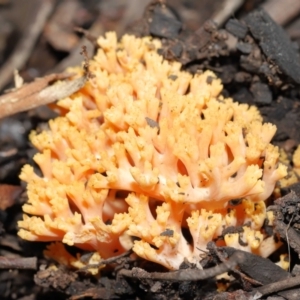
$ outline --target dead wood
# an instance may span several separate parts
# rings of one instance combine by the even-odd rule
[[[35,257],[23,258],[5,257],[1,257],[0,255],[0,269],[26,269],[37,270],[37,258]]]
[[[288,245],[292,248],[299,254],[300,254],[300,236],[298,232],[293,228],[281,221],[277,220],[275,224],[275,230],[280,236],[283,239],[287,242],[288,242]]]
[[[211,268],[203,270],[199,269],[185,269],[177,271],[169,272],[165,273],[161,272],[154,272],[150,273],[141,268],[136,267],[131,270],[122,269],[117,275],[122,276],[133,278],[143,279],[160,280],[165,280],[178,282],[179,281],[194,281],[205,280],[221,274],[225,272],[229,271],[237,266],[240,259],[244,258],[237,253],[226,263],[221,264]]]
[[[281,281],[276,282],[257,288],[257,292],[258,290],[263,296],[275,293],[275,292],[279,292],[293,287],[300,286],[300,276],[296,276],[296,277],[289,278]]]
[[[0,97],[0,119],[19,112],[24,111],[43,105],[48,104],[57,100],[68,96],[79,90],[83,86],[86,81],[86,77],[82,77],[72,80],[68,80],[73,75],[65,72],[60,74],[52,74],[38,79],[31,83],[27,84],[16,90],[8,93]]]
[[[214,267],[207,269],[185,269],[166,273],[156,272],[150,273],[140,268],[134,268],[131,270],[122,270],[117,274],[120,276],[143,279],[178,281],[195,281],[208,279],[229,271],[234,271],[235,267],[239,267],[240,271],[255,279],[255,283],[266,284],[287,278],[291,275],[270,261],[266,259],[247,252],[228,247],[222,247],[218,250],[224,251],[229,257],[226,261]]]

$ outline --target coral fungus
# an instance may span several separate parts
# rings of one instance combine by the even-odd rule
[[[90,62],[90,72],[94,75],[79,92],[58,102],[57,106],[60,116],[49,122],[49,130],[39,133],[33,132],[30,137],[33,144],[40,152],[33,157],[43,174],[39,177],[29,165],[24,166],[20,178],[28,183],[28,203],[23,206],[25,214],[23,220],[19,222],[21,238],[33,241],[56,241],[46,252],[55,257],[63,254],[60,242],[98,253],[99,259],[115,256],[131,248],[139,256],[158,263],[170,269],[177,269],[185,259],[193,263],[198,263],[200,250],[205,250],[208,242],[222,236],[217,243],[236,247],[265,256],[269,255],[277,246],[275,240],[264,233],[262,227],[267,216],[264,202],[271,194],[277,181],[286,175],[286,168],[278,163],[278,148],[269,144],[277,128],[273,124],[263,123],[257,108],[235,103],[232,99],[221,96],[222,82],[210,71],[193,75],[182,70],[179,63],[166,61],[157,52],[161,42],[149,37],[141,38],[125,35],[118,44],[115,33],[108,33],[98,39],[99,51]],[[237,233],[229,231],[236,226],[242,229]],[[75,259],[64,254],[68,262]],[[81,69],[73,69],[79,73]]]

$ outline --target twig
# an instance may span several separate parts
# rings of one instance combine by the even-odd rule
[[[85,271],[91,268],[98,268],[103,265],[114,263],[116,263],[118,260],[128,256],[132,253],[132,250],[129,250],[117,256],[116,256],[106,259],[101,260],[99,263],[95,264],[89,264],[86,266],[78,270],[78,272]]]
[[[205,280],[216,276],[223,273],[234,269],[240,262],[244,261],[245,257],[244,253],[241,251],[235,251],[232,255],[227,261],[221,264],[211,268],[202,270],[198,269],[185,269],[172,272],[160,273],[162,272],[156,272],[150,273],[140,268],[134,268],[131,270],[122,269],[118,274],[118,276],[123,275],[121,276],[143,279],[161,280],[176,281],[192,281]]]
[[[298,0],[284,0],[286,1],[278,0],[267,0],[262,6],[266,12],[270,15],[275,22],[281,25],[283,25],[287,23],[297,16],[300,12],[300,1]]]
[[[33,105],[29,108],[33,108],[39,106],[43,104],[47,104],[63,98],[67,97],[76,92],[82,87],[83,87],[86,81],[86,77],[82,77],[69,81],[64,81],[64,82],[57,85],[52,85],[43,90],[38,94],[36,99],[37,99],[39,103],[40,104],[36,105],[36,102],[31,104]]]
[[[244,0],[226,0],[219,11],[218,11],[213,15],[212,20],[220,27],[239,9],[244,2]]]
[[[297,231],[293,227],[288,227],[288,225],[281,221],[277,219],[275,222],[275,232],[279,234],[282,239],[286,239],[288,236],[288,243],[290,247],[294,249],[294,250],[299,256],[300,252],[300,237]]]
[[[68,96],[79,90],[83,86],[86,81],[86,76],[82,77],[72,80],[63,81],[58,84],[52,84],[56,82],[56,81],[66,79],[72,75],[67,73],[63,73],[59,74],[52,74],[36,80],[33,82],[23,86],[15,91],[11,92],[0,97],[0,119],[7,116],[14,114],[18,112],[24,111],[43,105],[48,104],[57,100]]]
[[[291,277],[287,279],[273,283],[265,285],[261,287],[257,288],[257,292],[258,290],[263,296],[266,295],[271,294],[276,292],[285,290],[300,285],[300,276],[294,276],[296,277]]]
[[[36,270],[37,268],[37,259],[36,257],[24,258],[12,258],[0,256],[0,269],[27,269]]]
[[[290,220],[285,232],[286,239],[288,248],[289,265],[289,271],[290,273],[290,269],[291,255],[291,249],[289,240],[288,229],[289,229],[294,218],[294,214],[293,214],[291,219]]]
[[[35,19],[22,38],[16,46],[15,50],[1,68],[0,73],[0,91],[11,81],[14,71],[14,70],[22,68],[28,59],[39,36],[43,29],[45,23],[52,11],[56,2],[55,0],[46,0],[42,1],[39,1],[40,3],[35,13],[36,17]]]

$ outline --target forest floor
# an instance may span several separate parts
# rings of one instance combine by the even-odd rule
[[[163,47],[160,52],[165,58],[181,62],[184,69],[194,73],[200,70],[212,70],[221,78],[224,85],[223,94],[239,102],[257,106],[266,122],[276,124],[277,130],[273,142],[284,150],[289,161],[300,140],[300,0],[283,1],[273,0],[214,0],[176,0],[152,2],[148,0],[61,0],[0,0],[0,123],[0,270],[0,298],[9,300],[72,299],[260,299],[300,299],[300,236],[298,230],[300,220],[293,215],[300,208],[300,187],[297,183],[292,186],[281,189],[281,197],[273,206],[279,213],[276,231],[289,250],[291,261],[291,270],[277,273],[272,260],[241,255],[237,264],[240,271],[235,284],[226,291],[217,293],[215,279],[205,279],[200,283],[186,280],[175,282],[161,281],[154,277],[146,279],[119,277],[115,269],[110,269],[99,278],[94,278],[82,273],[60,267],[56,271],[47,269],[48,262],[43,255],[44,243],[27,243],[17,236],[17,221],[22,218],[22,206],[26,200],[25,185],[19,179],[20,170],[25,163],[32,163],[32,157],[35,152],[28,140],[28,133],[37,127],[42,128],[54,114],[46,104],[73,93],[82,83],[78,81],[75,86],[68,85],[66,81],[61,93],[53,97],[52,91],[41,96],[41,92],[50,87],[52,82],[65,78],[66,67],[80,65],[85,58],[81,51],[85,45],[88,57],[92,57],[95,49],[94,38],[113,30],[120,36],[126,33],[133,33],[138,36],[152,35],[161,39]],[[209,249],[212,259],[206,266],[217,264],[232,254],[223,252],[212,245]],[[112,265],[127,269],[132,265],[128,256],[116,257]],[[13,90],[22,79],[27,83],[32,82],[28,89]],[[11,100],[13,96],[18,98],[17,107]],[[38,83],[35,78],[42,78]],[[148,265],[147,270],[154,268]]]

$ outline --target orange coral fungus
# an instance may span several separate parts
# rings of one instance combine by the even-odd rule
[[[115,33],[109,33],[98,39],[99,51],[90,63],[90,70],[94,76],[80,91],[71,97],[57,102],[61,116],[49,122],[49,130],[38,134],[34,132],[30,137],[33,144],[40,152],[34,158],[44,176],[37,176],[29,164],[23,168],[20,178],[28,183],[28,203],[23,206],[24,218],[19,224],[21,238],[33,241],[56,241],[99,253],[99,259],[114,256],[132,248],[137,255],[165,266],[170,269],[177,269],[184,260],[197,263],[200,251],[206,249],[207,242],[215,239],[223,233],[224,239],[223,243],[266,256],[278,247],[272,237],[267,237],[261,228],[267,216],[264,200],[270,196],[277,181],[286,175],[286,168],[278,164],[278,148],[269,144],[277,128],[269,123],[264,124],[257,109],[221,96],[222,82],[210,71],[194,75],[181,71],[180,63],[165,61],[156,51],[161,46],[158,40],[125,35],[118,44]],[[57,256],[64,252],[58,242],[48,249],[48,255]],[[229,226],[240,226],[240,233],[225,233]],[[66,257],[74,266],[75,257]],[[235,206],[230,203],[235,199],[241,199]],[[182,234],[188,230],[191,234]]]

